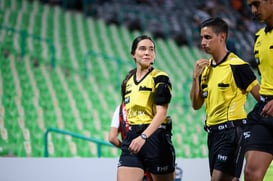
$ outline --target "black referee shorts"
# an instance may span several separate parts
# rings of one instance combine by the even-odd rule
[[[174,172],[175,168],[175,151],[173,145],[171,141],[171,132],[166,129],[159,128],[147,139],[145,143],[141,149],[137,154],[131,153],[128,149],[130,144],[132,140],[141,134],[143,130],[135,131],[130,130],[127,135],[123,142],[121,147],[122,151],[119,161],[118,167],[124,166],[129,167],[137,167],[154,174],[166,174]]]
[[[245,141],[246,143],[246,147],[245,151],[255,150],[257,151],[261,151],[269,153],[273,155],[273,117],[265,117],[260,114],[266,102],[262,101],[261,101],[256,104],[254,108],[248,115],[248,119],[252,124],[248,125],[247,128],[246,132],[244,134]]]
[[[243,132],[243,128],[239,126],[231,128],[207,134],[209,135],[208,136],[209,160],[210,173],[212,176],[213,169],[221,171],[226,174],[233,175],[231,176],[239,178],[241,174],[244,158],[244,151]]]

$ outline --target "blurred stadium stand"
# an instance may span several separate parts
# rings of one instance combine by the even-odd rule
[[[206,134],[203,130],[203,123],[205,116],[203,111],[193,111],[190,106],[189,93],[191,82],[191,73],[196,59],[206,56],[198,48],[193,36],[194,28],[192,15],[198,4],[198,0],[184,1],[176,0],[173,9],[151,5],[147,6],[137,2],[124,0],[108,1],[85,0],[78,5],[76,1],[36,1],[14,0],[1,0],[0,5],[0,51],[0,152],[1,156],[38,157],[44,156],[44,132],[50,127],[62,129],[94,138],[107,141],[108,133],[112,114],[116,106],[120,101],[119,85],[126,72],[134,66],[129,52],[132,41],[137,34],[146,33],[156,38],[157,56],[155,66],[168,72],[173,84],[173,96],[168,113],[173,119],[173,141],[176,148],[177,157],[188,158],[207,157]],[[56,134],[49,134],[49,157],[96,157],[97,151],[94,144],[67,136]],[[251,46],[253,42],[252,35],[234,30],[235,39],[239,39],[237,47],[245,51],[251,51]],[[106,147],[102,151],[102,157],[118,157],[119,149]],[[230,14],[223,14],[223,16],[236,18],[237,14],[232,11],[226,2]],[[250,98],[246,109],[252,108],[254,100]]]

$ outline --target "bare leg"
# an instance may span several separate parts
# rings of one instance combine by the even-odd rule
[[[214,169],[212,174],[211,181],[239,181],[239,178],[234,177],[230,175],[226,174],[221,171],[217,170]]]
[[[173,181],[174,179],[174,173],[170,173],[168,174],[160,175],[156,174],[152,174],[153,181]]]
[[[144,176],[144,172],[141,168],[131,167],[120,167],[118,168],[117,177],[117,181],[129,181],[127,180],[134,181],[142,181],[142,180]]]
[[[270,154],[265,152],[257,151],[247,151],[246,156],[246,163],[244,171],[244,177],[245,181],[262,181],[269,166],[273,158],[273,156]]]

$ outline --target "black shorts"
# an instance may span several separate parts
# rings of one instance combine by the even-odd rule
[[[235,177],[239,178],[241,174],[244,158],[244,151],[243,132],[243,128],[239,126],[211,133],[208,133],[208,138],[209,158],[210,174],[212,175],[213,170],[215,169],[223,172],[223,173],[231,175]]]
[[[132,131],[131,129],[122,143],[121,150],[122,150],[121,155],[119,161],[118,167],[124,166],[131,167],[137,167],[154,174],[165,174],[174,172],[175,168],[175,151],[171,139],[171,133],[168,129],[159,128],[148,138],[143,146],[140,151],[136,154],[131,153],[128,148],[132,140],[141,134],[145,130]]]
[[[273,117],[267,116],[265,117],[261,115],[261,112],[263,108],[267,102],[265,101],[259,101],[255,106],[251,112],[249,112],[248,117],[249,122],[253,124],[263,124],[270,128],[271,130],[273,127]]]
[[[254,108],[248,115],[248,120],[250,120],[252,124],[247,126],[247,130],[244,134],[245,141],[246,143],[246,147],[245,151],[255,150],[257,151],[261,151],[269,153],[273,155],[273,118],[271,117],[264,117],[260,114],[262,109],[266,103],[266,102],[261,101],[256,104]]]

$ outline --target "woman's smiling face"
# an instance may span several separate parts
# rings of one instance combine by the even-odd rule
[[[148,67],[152,64],[153,64],[155,57],[155,48],[154,44],[151,40],[147,39],[142,39],[138,44],[134,54],[132,55],[137,64],[142,65],[140,66]]]

